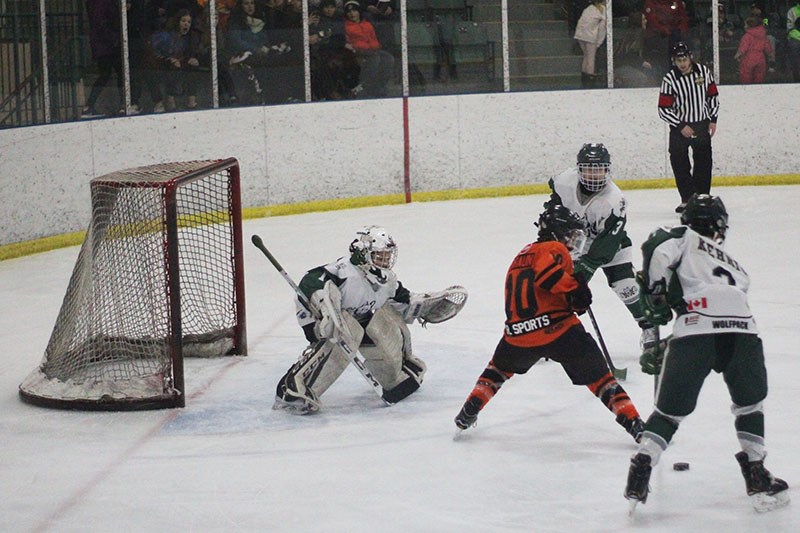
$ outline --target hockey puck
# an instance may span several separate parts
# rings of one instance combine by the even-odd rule
[[[689,463],[683,462],[677,462],[673,464],[673,470],[678,471],[685,471],[689,470],[690,466]]]

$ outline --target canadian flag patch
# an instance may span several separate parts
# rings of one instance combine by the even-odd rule
[[[700,309],[707,309],[707,301],[706,297],[702,297],[702,298],[690,300],[688,303],[687,310],[691,312]]]

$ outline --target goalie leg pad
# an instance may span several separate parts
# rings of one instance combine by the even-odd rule
[[[415,357],[412,352],[410,332],[401,315],[392,306],[383,306],[373,317],[366,329],[366,333],[374,341],[374,346],[362,346],[362,351],[369,369],[385,389],[384,398],[394,403],[389,397],[402,399],[416,390],[423,379],[426,371],[426,365],[422,360]]]
[[[297,361],[280,380],[277,387],[274,409],[283,409],[303,414],[318,411],[321,405],[319,398],[342,373],[349,363],[349,361],[338,345],[331,341],[320,341],[306,348]],[[356,333],[359,341],[363,335],[363,330],[356,320],[344,312],[343,319],[349,330]]]
[[[333,342],[329,341],[324,344],[324,349],[330,352],[329,357],[312,372],[307,374],[305,383],[313,392],[318,399],[335,382],[349,364],[349,360],[340,347]],[[364,330],[356,320],[348,313],[342,313],[343,324],[353,336],[356,343],[360,341],[364,334]]]

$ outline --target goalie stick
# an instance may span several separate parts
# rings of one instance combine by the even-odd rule
[[[331,339],[344,353],[347,358],[358,370],[365,379],[371,386],[377,395],[388,405],[392,405],[392,402],[387,401],[383,396],[384,391],[381,385],[368,369],[365,363],[365,359],[357,347],[353,347],[354,341],[347,332],[340,330],[337,334],[335,339]],[[316,318],[320,317],[319,311],[312,304],[307,297],[266,247],[259,235],[255,234],[250,238],[254,245],[263,253],[296,293],[303,304]]]
[[[627,368],[616,368],[610,356],[591,307],[588,307],[588,313],[599,342],[603,355],[614,377],[620,380],[625,380],[627,376]]]

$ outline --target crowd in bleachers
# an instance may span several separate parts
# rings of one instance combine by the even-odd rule
[[[308,34],[310,65],[310,96],[314,101],[386,96],[399,93],[400,71],[399,0],[308,0],[308,26],[303,25],[303,0],[216,0],[216,36],[218,93],[220,106],[274,104],[305,101],[304,31]],[[127,115],[145,111],[158,112],[211,106],[211,37],[208,0],[128,0],[126,9],[131,79],[131,103]],[[713,45],[711,3],[688,0],[634,0],[614,7],[615,87],[653,86],[669,67],[668,48],[679,39],[690,43],[696,60],[711,66]],[[757,0],[746,6],[733,0],[722,0],[719,5],[720,70],[722,83],[754,83],[776,81],[800,81],[800,28],[792,30],[792,0]],[[408,1],[409,82],[423,93],[426,81],[445,83],[459,79],[459,62],[472,44],[477,58],[489,80],[494,79],[495,58],[484,28],[472,18],[472,7],[480,1]],[[126,113],[122,99],[122,64],[120,58],[119,1],[95,0],[88,2],[91,47],[97,75],[82,112],[86,116],[95,116],[97,100],[116,75],[119,113]],[[589,4],[589,0],[563,0],[563,10],[569,22]],[[604,54],[597,53],[598,67],[582,65],[585,77],[604,77]],[[588,86],[605,86],[601,80]],[[584,63],[595,56],[584,54]]]
[[[657,81],[669,66],[667,50],[671,44],[679,40],[686,41],[692,47],[694,60],[713,66],[713,15],[710,1],[700,2],[689,0],[645,0],[626,4],[615,13],[615,40],[614,46],[617,86],[648,86]],[[791,18],[792,9],[800,3],[794,0],[719,0],[717,17],[720,48],[720,77],[722,83],[800,82],[800,31],[796,31],[797,39],[792,37],[794,22]],[[751,65],[754,60],[765,65],[764,74],[753,77]],[[760,43],[756,48],[753,43],[769,42],[769,47]]]

